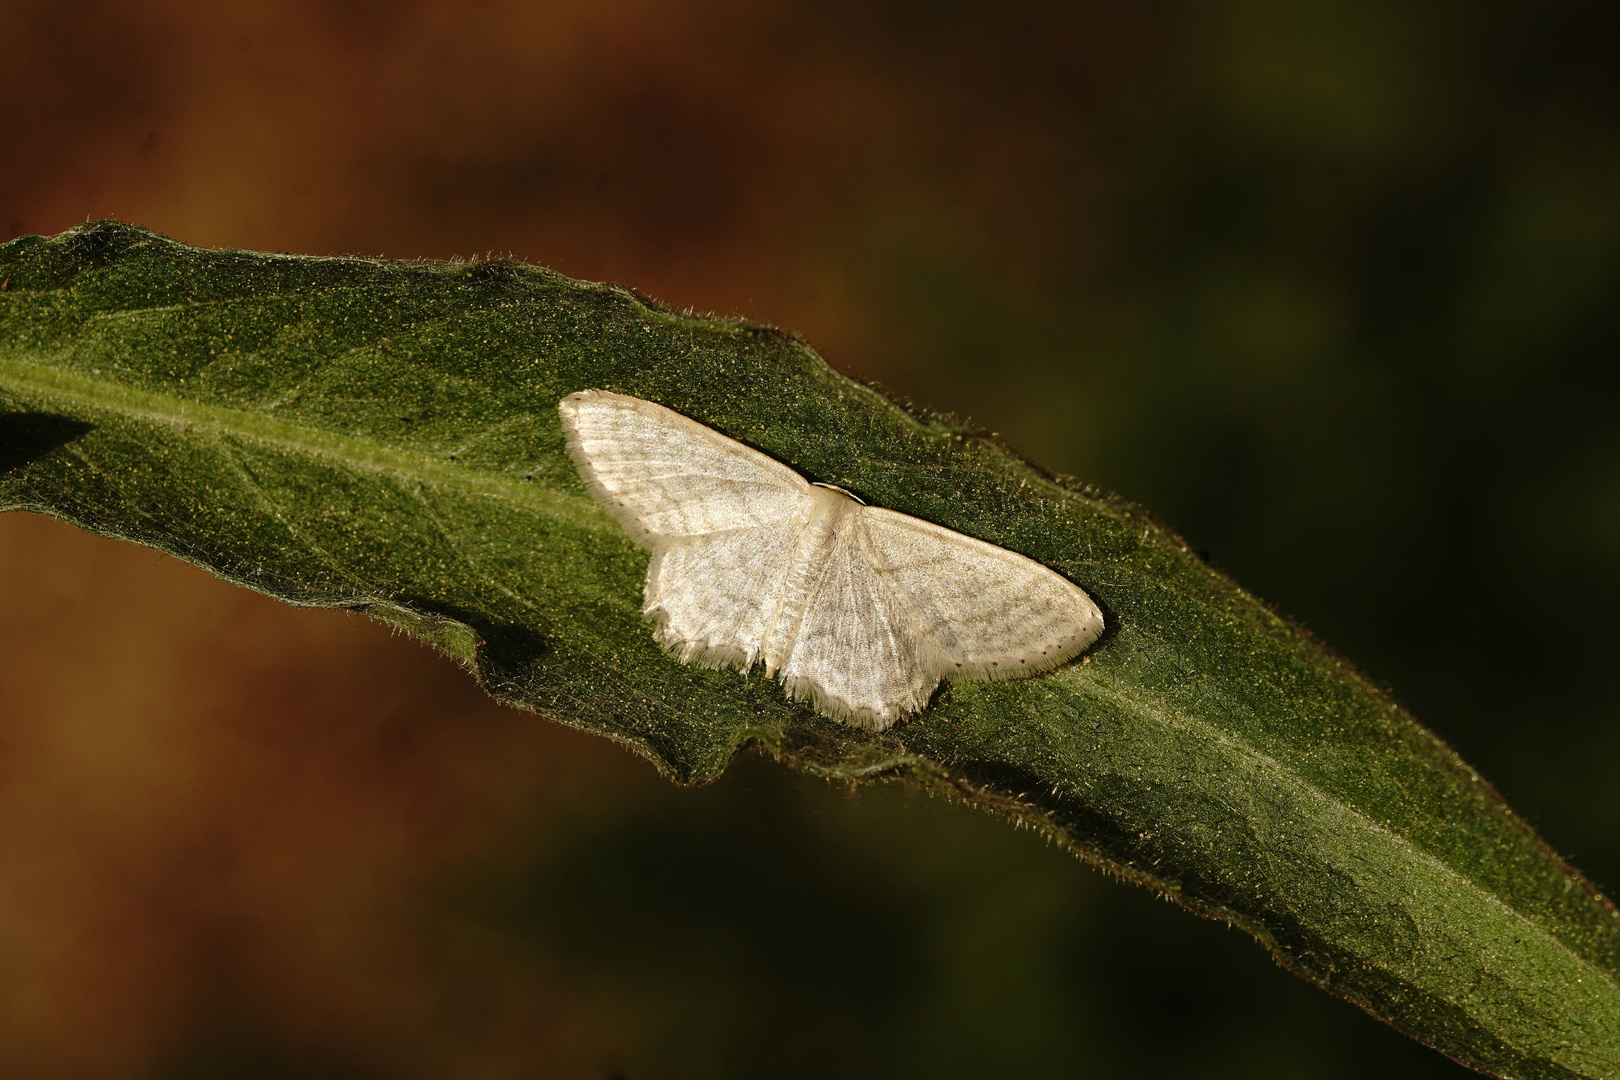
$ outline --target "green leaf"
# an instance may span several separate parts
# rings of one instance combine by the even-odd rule
[[[110,221],[0,245],[0,509],[30,509],[164,550],[290,603],[357,608],[429,640],[468,663],[496,698],[625,743],[683,783],[713,779],[741,747],[754,744],[796,767],[839,780],[903,779],[1035,827],[1078,856],[1251,933],[1287,967],[1461,1061],[1503,1076],[1620,1076],[1620,918],[1464,762],[1349,666],[1200,560],[1180,539],[1135,506],[1047,475],[987,440],[937,419],[920,418],[832,370],[797,338],[762,326],[670,313],[622,288],[581,283],[524,264],[414,264],[198,250]],[[946,687],[923,716],[876,735],[818,717],[764,678],[683,666],[659,651],[639,613],[647,557],[589,497],[563,447],[556,402],[583,388],[610,389],[656,400],[865,499],[1028,554],[1085,587],[1105,608],[1109,631],[1085,659],[1042,679]]]

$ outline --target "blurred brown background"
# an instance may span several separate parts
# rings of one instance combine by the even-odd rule
[[[112,215],[199,245],[434,258],[498,251],[691,306],[798,328],[836,365],[913,401],[971,417],[1038,460],[1142,501],[1396,692],[1601,885],[1620,888],[1620,696],[1615,685],[1620,596],[1620,8],[1604,2],[867,0],[765,5],[723,0],[423,3],[0,0],[0,239]],[[1002,824],[889,789],[844,793],[747,759],[710,789],[678,790],[612,746],[486,703],[458,669],[363,618],[285,608],[152,553],[17,513],[0,520],[0,1066],[14,1077],[1460,1076],[1464,1071],[1280,971],[1247,938],[1113,883]]]

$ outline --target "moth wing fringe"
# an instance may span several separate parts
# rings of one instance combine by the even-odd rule
[[[733,645],[711,643],[705,640],[689,640],[668,629],[669,615],[661,607],[645,611],[645,615],[656,622],[653,633],[656,643],[668,654],[682,662],[716,670],[734,670],[747,674],[759,663],[759,655]]]
[[[926,701],[899,703],[881,712],[867,708],[854,706],[841,697],[827,691],[813,680],[802,676],[781,676],[780,680],[787,695],[791,700],[810,703],[821,714],[869,731],[878,732],[886,730],[902,717],[920,712]]]

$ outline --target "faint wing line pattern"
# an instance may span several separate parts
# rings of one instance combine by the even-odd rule
[[[1022,555],[895,511],[865,505],[839,489],[809,483],[791,467],[661,405],[626,395],[589,389],[568,396],[558,405],[569,448],[591,492],[651,554],[643,610],[655,623],[654,638],[681,661],[747,672],[757,665],[782,682],[788,694],[830,717],[878,731],[925,708],[940,682],[1026,677],[1050,670],[1074,658],[1102,634],[1102,613],[1084,590],[1048,568]]]

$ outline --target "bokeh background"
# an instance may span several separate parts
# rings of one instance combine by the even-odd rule
[[[581,278],[619,280],[668,302],[797,328],[837,366],[913,402],[972,418],[1040,462],[1138,499],[1393,690],[1601,886],[1620,888],[1620,7],[1604,0],[827,0],[574,0],[511,2],[0,0],[0,239],[114,215],[197,245],[436,258],[505,252]],[[490,703],[444,659],[359,617],[286,608],[153,553],[12,513],[0,528],[0,1071],[14,1077],[1270,1077],[1463,1076],[1466,1071],[1284,973],[1246,937],[1105,878],[1006,825],[891,788],[845,792],[746,757],[709,789],[677,789],[610,745]]]

